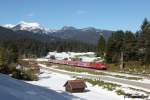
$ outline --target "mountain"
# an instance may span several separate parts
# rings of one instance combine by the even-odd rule
[[[111,35],[112,31],[106,30],[97,29],[92,27],[83,28],[81,29],[70,26],[65,26],[60,29],[57,30],[47,29],[43,27],[39,24],[34,22],[30,23],[22,21],[22,22],[19,23],[15,25],[10,24],[4,25],[4,27],[11,29],[14,31],[29,31],[26,33],[30,32],[38,34],[46,34],[47,36],[59,38],[64,40],[68,40],[79,41],[85,43],[92,44],[96,44],[101,34],[102,35],[105,37],[106,40]]]
[[[10,29],[0,26],[0,38],[1,42],[3,40],[11,40],[26,39],[32,39],[37,40],[43,42],[48,42],[57,41],[61,41],[61,39],[57,37],[55,37],[45,34],[36,34],[36,33],[24,30],[19,30],[13,31],[15,30]]]
[[[47,30],[44,28],[39,24],[34,22],[35,23],[28,23],[23,21],[13,27],[11,28],[16,31],[17,30],[24,30],[36,33],[47,33]]]
[[[80,29],[75,28],[70,26],[68,26],[70,27],[66,26],[61,29],[57,31],[52,34],[48,34],[54,36],[54,37],[58,37],[64,39],[68,39],[73,40],[80,41],[85,43],[96,44],[100,36],[101,35],[102,35],[106,38],[104,39],[109,39],[107,38],[111,35],[112,31],[106,30],[94,29],[96,28],[91,27]]]
[[[78,41],[66,39],[64,39],[50,35],[46,34],[40,34],[23,30],[17,30],[15,31],[11,29],[5,28],[0,26],[0,46],[3,46],[9,48],[9,49],[12,48],[16,47],[19,54],[20,55],[24,57],[31,57],[33,55],[37,57],[41,57],[46,55],[45,54],[49,51],[56,51],[60,52],[65,51],[82,52],[95,51],[95,46],[90,44],[88,44]]]
[[[9,24],[3,25],[3,27],[11,29],[15,31],[22,30],[28,31],[36,33],[46,33],[50,31],[52,30],[50,30],[45,28],[38,23],[34,22],[26,22],[23,21],[19,22],[19,23],[15,25]]]

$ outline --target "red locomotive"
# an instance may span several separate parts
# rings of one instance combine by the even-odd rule
[[[71,60],[69,60],[66,58],[62,60],[50,59],[49,61],[50,63],[59,64],[69,65],[74,66],[88,68],[102,70],[106,70],[107,68],[105,63],[99,62],[82,62],[81,59],[71,58]]]

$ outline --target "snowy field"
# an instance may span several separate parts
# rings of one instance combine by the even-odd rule
[[[26,82],[14,79],[6,75],[0,74],[0,96],[1,100],[133,100],[133,99],[126,98],[125,98],[122,96],[117,95],[115,92],[109,91],[98,86],[92,86],[91,84],[87,83],[86,82],[87,86],[86,92],[82,93],[71,93],[65,92],[65,88],[63,86],[67,80],[75,79],[67,75],[55,73],[53,72],[49,72],[45,70],[42,70],[41,74],[39,76],[39,80],[37,81],[31,81]],[[134,99],[134,100],[136,100],[138,99]]]
[[[137,94],[137,93],[141,95],[143,94],[144,95],[150,95],[146,93],[141,91],[141,90],[145,91],[150,92],[150,90],[145,88],[139,87],[135,85],[133,85],[125,84],[114,81],[110,81],[106,80],[108,81],[105,80],[105,82],[107,82],[117,84],[122,86],[120,87],[119,87],[115,90],[122,90],[126,92],[124,93],[128,93]],[[71,76],[71,73],[73,73],[77,75],[72,75],[74,77],[75,76],[80,78],[84,78],[86,74],[87,75],[92,75],[87,73],[82,72],[84,73],[80,72],[82,73],[75,72],[71,72],[69,71],[57,69],[50,67],[52,68],[47,67],[46,65],[40,64],[38,65],[43,66],[41,67],[45,69],[49,68],[47,69],[52,69],[53,72],[55,69],[56,73],[57,71],[67,73],[69,73]],[[138,91],[136,90],[131,89],[131,88],[138,89],[140,89]],[[144,80],[140,83],[143,83],[147,81]],[[132,83],[132,81],[135,82],[137,81],[130,80]],[[112,76],[108,76],[106,77],[110,77]],[[123,79],[126,80],[128,79]]]
[[[104,60],[100,57],[96,57],[94,52],[84,52],[80,53],[74,52],[49,52],[47,56],[45,57],[47,58],[51,58],[49,57],[53,55],[57,58],[55,59],[61,60],[65,58],[69,58],[68,59],[71,57],[72,58],[80,58],[83,60],[81,61],[89,62],[97,60],[102,61]]]
[[[48,72],[44,70],[41,70],[44,72],[40,75],[40,79],[39,81],[35,81],[29,82],[28,83],[44,87],[55,91],[61,94],[65,94],[63,95],[62,96],[70,100],[125,100],[123,99],[127,100],[133,100],[131,99],[127,99],[126,97],[126,99],[122,96],[119,96],[114,92],[103,89],[101,87],[97,86],[92,86],[91,84],[87,83],[86,82],[87,86],[86,92],[82,93],[71,93],[65,92],[65,88],[63,86],[67,80],[75,79],[67,75],[61,74],[50,72]]]
[[[125,98],[122,96],[117,95],[115,92],[111,91],[109,91],[98,86],[92,86],[91,84],[87,83],[86,82],[87,86],[86,92],[82,93],[71,93],[65,92],[65,88],[63,86],[67,80],[75,79],[72,77],[67,75],[55,73],[53,72],[49,72],[45,70],[42,70],[42,74],[40,74],[40,76],[39,81],[35,81],[27,82],[28,83],[32,84],[30,85],[41,87],[49,90],[55,92],[52,96],[51,94],[50,96],[51,92],[44,94],[39,94],[46,99],[36,99],[39,100],[133,100],[133,99],[126,98]],[[82,60],[87,62],[94,61],[98,59],[99,59],[103,60],[99,57],[95,57],[95,54],[92,52],[81,53],[69,52],[63,52],[59,53],[55,52],[49,52],[49,53],[46,57],[42,58],[38,58],[37,61],[48,61],[51,55],[55,55],[56,59],[58,59],[60,60],[65,58],[74,57],[82,58]],[[128,87],[132,87],[124,84],[121,84],[123,87],[121,89],[127,92],[131,93],[135,93],[137,91],[133,91],[127,88]],[[109,71],[109,74],[116,75],[127,76],[132,77],[135,75],[124,74],[120,73],[116,73],[112,72],[111,74]],[[137,80],[137,81],[145,83],[150,83],[150,81],[146,79],[142,79],[144,80]],[[143,100],[141,99],[134,99],[134,100]],[[33,93],[35,92],[31,92],[31,94],[35,94]],[[119,83],[116,82],[116,84],[120,84]],[[55,96],[55,95],[57,95],[56,99]],[[38,94],[38,93],[34,93],[36,94]],[[53,99],[50,99],[51,97]],[[110,77],[112,77],[111,75]],[[49,99],[47,99],[48,97]]]

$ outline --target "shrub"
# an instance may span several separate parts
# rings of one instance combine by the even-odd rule
[[[116,93],[119,95],[125,95],[125,92],[124,91],[119,89],[120,90],[116,90]]]
[[[15,70],[17,71],[12,72],[12,77],[17,79],[30,81],[34,81],[38,80],[38,79],[37,75],[30,70],[23,71],[19,70]]]
[[[25,80],[32,81],[37,81],[38,79],[37,75],[34,73],[33,72],[33,71],[29,69],[29,70],[24,71],[23,79]]]
[[[16,68],[17,64],[13,63],[8,65],[9,66],[9,70],[11,74],[12,73],[16,71]]]
[[[8,65],[0,65],[0,73],[7,74],[9,74],[10,73]]]

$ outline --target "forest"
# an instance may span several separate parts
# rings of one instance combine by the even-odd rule
[[[105,40],[103,36],[100,36],[97,46],[97,55],[99,56],[103,56],[105,59],[106,63],[111,64],[116,64],[113,66],[121,65],[119,69],[122,70],[124,69],[129,70],[129,69],[125,69],[131,67],[130,68],[130,69],[135,70],[138,70],[146,72],[146,71],[150,71],[150,65],[149,67],[150,61],[150,23],[147,18],[145,18],[141,26],[140,30],[139,30],[135,33],[134,33],[130,31],[125,31],[125,32],[121,30],[113,32],[111,36],[110,36],[108,40]],[[112,68],[116,69],[113,67],[112,67]],[[122,62],[122,66],[121,64]]]

